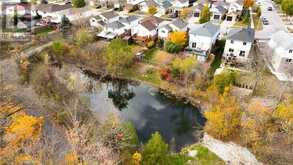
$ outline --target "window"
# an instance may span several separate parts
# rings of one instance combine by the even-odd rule
[[[227,21],[232,21],[233,16],[232,18],[232,16],[227,16],[227,20],[226,18]]]
[[[243,41],[243,45],[246,45],[248,43],[244,42]]]
[[[240,51],[239,56],[240,56],[244,57],[245,55],[245,51]]]
[[[220,15],[214,15],[214,19],[218,20],[220,17]]]
[[[293,50],[291,49],[290,48],[289,53],[293,53]]]
[[[235,41],[231,40],[231,44],[235,43],[233,42]]]
[[[292,59],[286,59],[286,62],[290,63],[291,61],[292,63]]]
[[[196,48],[196,43],[192,43],[192,48]]]
[[[229,52],[234,52],[234,49],[231,49],[230,47]]]
[[[194,17],[199,17],[200,15],[200,13],[194,13]]]

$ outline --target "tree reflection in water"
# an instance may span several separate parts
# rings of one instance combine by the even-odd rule
[[[127,108],[129,100],[131,100],[135,95],[135,94],[131,88],[129,88],[128,81],[124,80],[120,80],[118,81],[113,81],[112,84],[112,89],[108,90],[108,98],[112,99],[112,101],[115,107],[117,107],[120,111],[126,108]]]

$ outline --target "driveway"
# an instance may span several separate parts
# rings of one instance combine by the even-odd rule
[[[275,9],[273,4],[271,0],[260,0],[256,2],[259,3],[261,3],[261,7],[262,13],[261,17],[265,17],[269,21],[269,25],[263,25],[263,29],[261,31],[257,31],[255,37],[256,39],[263,40],[269,40],[272,34],[278,31],[282,30],[286,31],[286,28],[284,23],[281,19],[281,18],[278,14],[276,9]],[[273,11],[267,11],[268,7],[273,7]]]

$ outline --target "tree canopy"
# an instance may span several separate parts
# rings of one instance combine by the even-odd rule
[[[164,165],[168,164],[168,157],[169,155],[168,144],[166,144],[163,140],[161,136],[158,132],[155,132],[151,137],[147,143],[144,147],[144,149],[142,159],[142,164],[145,165],[154,165],[152,164],[160,165]]]
[[[236,73],[231,71],[226,71],[220,74],[215,76],[214,78],[213,85],[217,88],[218,92],[222,94],[224,91],[226,87],[228,87],[234,83],[236,78]]]
[[[85,6],[86,5],[85,0],[72,0],[72,3],[75,8],[80,8]]]
[[[235,98],[226,94],[219,96],[219,99],[215,105],[214,104],[211,110],[204,113],[205,116],[207,120],[205,127],[204,126],[205,131],[214,137],[224,140],[226,140],[235,136],[238,132],[240,128],[241,118],[241,114],[240,107],[237,102]]]
[[[157,8],[154,6],[150,6],[148,9],[148,13],[151,15],[153,15],[157,13]]]
[[[131,51],[131,47],[124,41],[120,39],[113,39],[110,44],[107,46],[106,51],[107,68],[110,73],[115,75],[120,74],[122,70],[128,67],[133,63],[134,55]]]
[[[169,41],[173,42],[175,44],[180,46],[184,46],[186,44],[187,40],[187,36],[186,32],[176,31],[169,34]]]
[[[200,21],[200,23],[204,23],[209,21],[211,16],[211,13],[208,6],[209,5],[205,5],[202,9],[200,15],[199,23]]]
[[[293,14],[293,1],[291,0],[282,0],[281,5],[282,10],[287,14],[292,16]]]
[[[91,42],[92,40],[93,42],[93,36],[87,29],[83,28],[80,29],[76,32],[75,37],[74,39],[76,43],[78,46],[82,46]]]

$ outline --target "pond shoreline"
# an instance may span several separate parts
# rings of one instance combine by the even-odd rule
[[[119,76],[114,77],[110,75],[107,75],[102,78],[104,80],[116,80],[114,79],[121,80],[125,80],[142,83],[146,84],[159,89],[163,92],[166,97],[175,97],[175,98],[183,101],[187,104],[190,104],[197,108],[199,111],[199,112],[203,114],[206,110],[207,109],[202,107],[207,107],[203,105],[200,99],[193,98],[189,96],[183,96],[183,94],[179,94],[179,93],[174,91],[169,88],[167,88],[162,85],[160,85],[139,79],[127,77]],[[100,77],[102,76],[98,73],[87,67],[79,67],[84,73],[90,76],[96,77]]]

